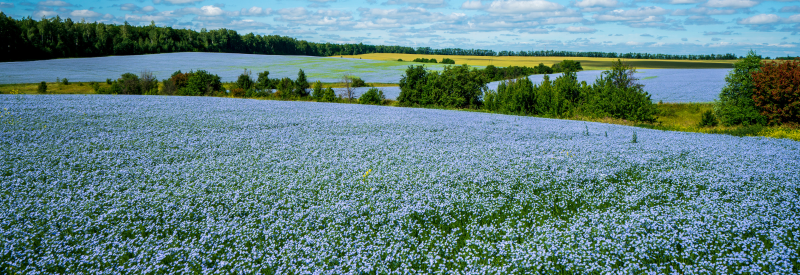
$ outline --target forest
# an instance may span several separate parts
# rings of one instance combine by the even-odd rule
[[[114,55],[128,55],[179,52],[215,52],[256,54],[321,56],[354,55],[372,53],[389,53],[488,56],[554,56],[577,57],[607,57],[637,59],[682,59],[699,60],[736,59],[736,54],[684,55],[654,54],[646,53],[624,53],[549,51],[506,51],[496,52],[491,50],[450,48],[438,49],[427,47],[417,47],[351,44],[316,43],[285,36],[273,35],[240,34],[233,30],[225,29],[209,30],[203,29],[199,31],[156,26],[154,22],[146,26],[134,26],[126,22],[120,25],[94,22],[76,22],[69,18],[63,20],[59,16],[38,20],[28,17],[17,20],[0,12],[0,48],[3,53],[0,57],[0,62],[78,57],[92,57]]]

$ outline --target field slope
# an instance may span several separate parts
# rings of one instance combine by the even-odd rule
[[[367,59],[387,61],[394,61],[401,59],[405,61],[409,61],[419,58],[433,58],[440,62],[443,58],[449,58],[454,60],[456,64],[466,64],[474,66],[483,66],[492,65],[500,67],[512,66],[526,66],[531,67],[536,66],[540,63],[550,66],[561,61],[566,59],[580,61],[584,69],[589,70],[604,70],[609,69],[612,61],[616,61],[616,58],[567,57],[528,57],[506,56],[463,56],[441,55],[401,54],[378,53],[368,54],[344,56],[344,58]],[[733,68],[733,64],[737,60],[665,60],[643,59],[625,59],[626,62],[639,69],[697,69],[720,68]]]
[[[616,125],[455,111],[338,104],[193,97],[87,95],[0,95],[0,106],[8,112],[0,121],[0,195],[1,273],[133,273],[399,274],[403,273],[548,274],[743,273],[784,274],[800,272],[800,186],[800,141],[658,131]]]

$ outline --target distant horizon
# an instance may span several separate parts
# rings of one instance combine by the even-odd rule
[[[744,0],[639,0],[631,1],[605,0],[557,1],[533,0],[467,1],[433,0],[371,0],[242,1],[220,4],[205,0],[163,0],[120,2],[113,1],[55,0],[32,2],[13,0],[9,2],[0,2],[0,11],[16,19],[31,17],[36,20],[58,16],[78,22],[82,20],[116,24],[147,25],[153,20],[156,25],[191,30],[227,28],[243,34],[278,35],[319,43],[347,43],[415,47],[477,49],[500,51],[530,51],[545,50],[587,52],[686,54],[698,55],[732,53],[743,57],[751,48],[763,57],[799,56],[800,6],[787,2]]]

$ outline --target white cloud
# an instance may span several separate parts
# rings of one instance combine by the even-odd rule
[[[670,0],[669,3],[672,4],[696,4],[704,1],[702,0]]]
[[[643,7],[633,10],[614,10],[604,14],[596,14],[592,17],[598,21],[604,21],[608,22],[619,21],[627,21],[648,22],[663,21],[664,19],[662,15],[669,13],[669,11],[660,7],[654,6]]]
[[[0,8],[14,8],[15,5],[12,3],[0,2]]]
[[[33,18],[52,17],[58,15],[58,12],[49,10],[38,10],[33,13]]]
[[[704,6],[719,8],[750,8],[760,3],[755,1],[749,0],[709,0]]]
[[[270,8],[264,9],[260,7],[254,7],[256,6],[246,9],[243,8],[239,13],[243,16],[264,16],[272,14],[273,10]]]
[[[691,14],[710,15],[728,15],[735,14],[737,10],[731,9],[711,9],[704,7],[697,7],[689,9],[679,9],[672,12],[671,15],[679,16],[683,16]]]
[[[476,1],[467,1],[463,3],[462,2],[461,9],[466,9],[477,10],[482,9],[485,7],[481,4],[483,3],[479,0],[474,0]]]
[[[37,5],[42,6],[48,6],[61,7],[65,7],[72,6],[72,4],[62,1],[54,0],[50,0],[52,1],[41,1],[37,3]]]
[[[230,26],[235,27],[264,27],[269,26],[268,24],[261,22],[249,19],[246,19],[242,20],[232,20],[229,24]]]
[[[202,6],[201,8],[191,7],[183,8],[172,12],[172,14],[183,15],[188,14],[192,14],[204,17],[204,18],[208,19],[208,17],[234,16],[238,16],[240,12],[228,11],[222,10],[219,6],[209,5],[207,6]]]
[[[774,14],[761,14],[739,20],[738,22],[739,24],[748,25],[758,25],[778,23],[781,19],[780,17]]]
[[[582,8],[603,7],[615,7],[619,4],[617,0],[584,0],[575,3],[574,6]]]
[[[800,14],[797,14],[793,15],[788,18],[783,20],[784,22],[791,23],[800,23]]]
[[[565,24],[572,23],[576,23],[584,21],[584,17],[557,17],[553,18],[547,18],[541,22],[541,24],[546,25]]]
[[[141,22],[148,23],[152,21],[160,23],[164,23],[173,22],[175,21],[175,19],[167,15],[131,15],[129,14],[124,17],[126,21],[133,22]]]
[[[447,3],[443,0],[390,0],[386,2],[383,4],[388,5],[404,5],[419,6],[432,7],[430,8],[437,7],[443,7],[447,6]]]
[[[188,5],[204,1],[202,0],[153,0],[154,5],[155,4],[158,4],[164,2],[175,5]]]
[[[560,4],[542,0],[502,0],[498,1],[493,1],[486,10],[491,13],[506,14],[515,14],[535,12],[550,11],[562,10],[565,7]]]
[[[104,15],[97,12],[89,10],[77,10],[70,12],[70,16],[74,17],[83,18],[94,18],[101,17]]]
[[[354,28],[359,29],[387,29],[398,28],[404,25],[398,23],[397,20],[389,19],[380,19],[373,21],[359,22],[354,25]]]
[[[556,29],[556,31],[562,32],[577,33],[592,33],[597,32],[597,30],[593,28],[582,26],[568,26],[570,27]]]

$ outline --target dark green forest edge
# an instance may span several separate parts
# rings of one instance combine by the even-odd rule
[[[224,29],[199,31],[156,26],[153,22],[148,26],[134,26],[127,23],[120,25],[99,23],[75,22],[69,18],[62,20],[59,16],[37,20],[28,17],[16,20],[0,12],[0,48],[3,53],[0,57],[0,62],[60,58],[147,54],[178,52],[212,52],[289,55],[325,56],[365,54],[370,53],[392,53],[448,55],[497,56],[552,56],[575,57],[602,57],[636,59],[713,60],[730,60],[739,58],[734,54],[682,55],[639,53],[586,52],[543,50],[535,51],[504,51],[496,52],[491,50],[450,48],[434,49],[427,47],[416,47],[350,44],[315,43],[284,36],[272,35],[239,34],[233,30]]]

